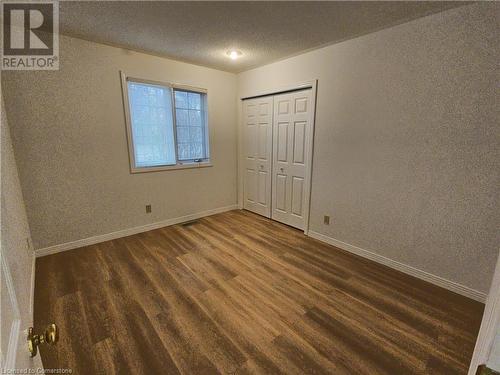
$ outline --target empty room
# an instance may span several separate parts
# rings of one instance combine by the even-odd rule
[[[500,127],[499,120],[500,2],[414,1],[14,1],[1,2],[1,234],[0,365],[2,374],[191,374],[488,375],[500,373]]]

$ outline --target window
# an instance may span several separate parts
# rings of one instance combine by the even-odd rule
[[[122,81],[124,89],[124,97],[131,168],[131,172],[138,172],[206,166],[210,165],[209,158],[209,140],[207,122],[207,93],[203,90],[190,88],[126,77],[122,73]]]
[[[171,95],[171,88],[156,85],[127,81],[128,88],[131,126],[135,165],[136,168],[170,165],[176,165],[174,139]]]
[[[175,95],[176,128],[177,140],[177,146],[178,160],[184,161],[186,160],[207,159],[207,148],[205,132],[206,132],[204,102],[204,95],[200,93],[174,89]]]

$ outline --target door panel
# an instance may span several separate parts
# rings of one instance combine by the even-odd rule
[[[289,114],[289,106],[290,104],[288,99],[286,99],[278,101],[278,114],[281,115]]]
[[[253,159],[253,156],[256,155],[257,146],[256,137],[257,125],[253,124],[254,123],[249,123],[247,126],[246,149],[247,147],[248,153],[247,157],[250,159]]]
[[[258,203],[262,205],[266,205],[267,204],[269,200],[267,196],[267,188],[266,190],[267,183],[268,177],[267,179],[268,173],[264,171],[259,171],[258,174],[258,197],[259,195]]]
[[[244,145],[244,166],[245,170],[243,190],[244,190],[244,208],[267,217],[271,217],[271,182],[272,136],[273,97],[266,97],[243,101],[244,130],[243,135],[245,140]]]
[[[273,137],[272,194],[272,218],[276,220],[303,230],[305,223],[305,186],[306,166],[310,157],[308,147],[311,134],[311,90],[306,90],[286,94],[276,95],[274,101]]]
[[[288,123],[279,123],[278,126],[277,143],[276,141],[277,153],[277,160],[282,162],[286,162],[287,160],[288,137]]]
[[[249,169],[247,169],[246,172],[247,189],[245,189],[245,200],[247,200],[252,203],[255,203],[255,188],[256,184],[255,179],[256,179],[255,174],[256,176],[255,170]]]
[[[294,125],[294,130],[293,153],[293,164],[304,164],[305,156],[305,146],[306,130],[307,122],[296,122]]]
[[[292,191],[291,196],[292,194],[291,207],[291,213],[297,216],[302,217],[302,209],[303,203],[302,205],[303,191],[304,179],[299,177],[294,176],[292,179]]]
[[[286,213],[286,194],[287,176],[282,174],[277,174],[276,178],[276,182],[275,189],[276,189],[275,200],[276,202],[275,209],[283,212]]]
[[[268,133],[268,124],[259,124],[259,128],[258,149],[259,151],[258,156],[259,160],[264,161],[270,160],[269,159],[269,153],[267,141]]]
[[[304,97],[299,97],[301,98],[295,98],[295,113],[307,113],[308,101],[308,99]]]
[[[262,116],[272,115],[272,102],[266,101],[261,101],[259,104],[259,115]]]

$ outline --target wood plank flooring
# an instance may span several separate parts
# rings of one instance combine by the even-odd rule
[[[236,210],[204,218],[190,225],[177,225],[37,259],[35,299],[35,328],[41,331],[49,322],[56,322],[61,329],[60,341],[56,347],[41,347],[44,368],[71,368],[74,374],[337,374],[453,374],[466,374],[482,316],[484,305],[304,236],[302,232],[245,211]]]

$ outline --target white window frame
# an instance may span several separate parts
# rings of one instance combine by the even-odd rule
[[[213,166],[210,156],[211,144],[211,139],[208,121],[208,90],[201,88],[146,79],[130,76],[121,71],[120,74],[121,78],[123,101],[125,117],[130,169],[130,173],[139,173],[160,171],[185,169],[209,167]],[[130,108],[128,90],[128,81],[167,87],[171,89],[171,99],[173,122],[174,142],[176,165],[164,165],[148,167],[136,167]],[[204,98],[203,104],[205,125],[204,128],[204,138],[206,150],[206,158],[202,161],[178,161],[177,131],[175,100],[175,95],[174,90],[180,90],[193,92],[203,94]]]

